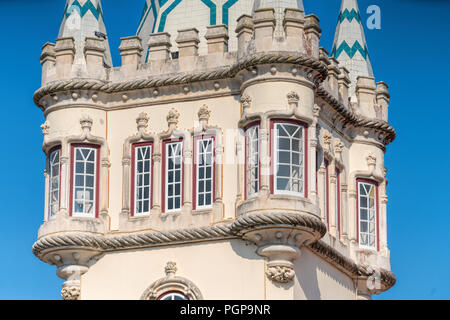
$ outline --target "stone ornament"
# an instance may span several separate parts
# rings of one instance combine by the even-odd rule
[[[168,262],[165,267],[164,270],[167,276],[158,280],[153,283],[146,289],[141,297],[141,300],[156,300],[162,295],[168,292],[175,291],[181,292],[187,297],[191,300],[203,300],[203,296],[198,288],[194,283],[189,280],[185,278],[176,276],[177,266],[175,262]]]
[[[205,124],[207,124],[210,118],[211,112],[207,106],[207,105],[204,104],[200,109],[198,112],[198,117],[200,122],[205,122]]]
[[[275,282],[282,283],[288,283],[292,281],[294,279],[295,275],[295,271],[291,267],[283,266],[271,266],[267,268],[266,274],[269,279]]]
[[[242,94],[241,101],[244,113],[246,113],[249,108],[251,107],[252,99],[248,94],[244,94],[243,96]]]
[[[42,133],[45,136],[49,134],[50,128],[50,127],[47,121],[45,123],[41,125]]]
[[[179,121],[180,114],[176,109],[172,108],[169,112],[168,116],[166,117],[169,127],[173,126],[175,127],[178,125]]]
[[[61,295],[64,300],[79,300],[81,293],[80,287],[78,286],[73,286],[75,285],[70,286],[64,285],[61,291]]]
[[[138,130],[144,130],[148,127],[149,117],[146,112],[141,112],[143,113],[140,113],[136,120]]]

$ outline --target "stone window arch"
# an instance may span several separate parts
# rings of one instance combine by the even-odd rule
[[[166,277],[160,279],[152,283],[144,292],[141,297],[141,300],[161,300],[161,298],[169,294],[176,293],[187,298],[187,300],[203,300],[203,296],[198,288],[194,283],[187,279],[182,277],[176,276],[177,268],[175,262],[168,262],[165,268]]]

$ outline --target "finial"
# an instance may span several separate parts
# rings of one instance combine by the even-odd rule
[[[178,270],[175,262],[167,262],[165,269],[166,276],[169,277],[174,277],[177,271]]]
[[[41,125],[42,133],[45,136],[49,134],[50,128],[50,127],[47,121],[46,121]]]
[[[140,113],[136,120],[138,131],[143,130],[147,128],[148,126],[149,118],[147,114],[148,113],[143,112],[141,113]]]
[[[244,113],[246,113],[249,108],[251,107],[252,99],[248,94],[244,94],[243,96],[242,94],[241,101]]]
[[[200,109],[198,113],[198,117],[200,122],[204,122],[207,124],[210,118],[211,111],[209,109],[205,103]]]
[[[166,119],[168,119],[167,120],[169,127],[176,127],[178,124],[180,115],[178,111],[176,109],[172,108],[169,112],[169,113]]]
[[[298,103],[300,99],[299,95],[294,91],[292,91],[287,94],[287,97],[289,105],[293,105],[298,106]]]
[[[92,126],[93,124],[93,120],[87,115],[83,115],[80,120],[81,127],[83,130],[84,131],[91,131]]]
[[[332,138],[332,137],[331,133],[327,130],[325,129],[323,133],[323,139],[324,149],[327,151],[331,150],[330,149]]]

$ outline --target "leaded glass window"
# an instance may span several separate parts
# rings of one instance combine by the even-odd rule
[[[259,170],[259,125],[255,125],[247,129],[246,134],[246,186],[247,198],[254,196],[258,193],[259,189],[259,175],[260,177]]]
[[[166,174],[165,199],[165,205],[166,211],[173,211],[180,210],[182,205],[182,150],[183,142],[171,142],[166,144],[166,164],[165,162],[166,169],[165,176]]]
[[[96,209],[97,167],[97,149],[89,147],[75,147],[73,150],[74,154],[73,175],[73,210],[72,212],[73,216],[86,217],[95,217]]]
[[[145,145],[143,146],[138,146],[134,148],[135,169],[134,186],[134,216],[142,216],[150,214],[151,204],[151,185],[152,173],[151,169],[152,165],[152,145]]]
[[[299,195],[304,196],[304,127],[296,124],[288,123],[275,123],[275,173],[274,177],[275,193]]]
[[[202,139],[198,139],[196,147],[197,152],[196,165],[196,175],[197,179],[196,184],[196,206],[198,209],[207,208],[212,206],[213,198],[213,173],[214,157],[213,159],[214,142],[213,138],[206,138]]]
[[[377,205],[376,200],[376,187],[374,184],[363,182],[358,182],[359,196],[358,202],[359,206],[359,241],[361,246],[366,247],[372,248],[376,248],[377,241],[376,216]]]
[[[50,153],[49,160],[49,202],[48,206],[49,212],[49,219],[54,218],[59,209],[60,184],[60,148]]]

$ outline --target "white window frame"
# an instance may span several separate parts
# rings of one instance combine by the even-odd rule
[[[212,208],[214,201],[214,146],[214,138],[210,137],[204,137],[196,139],[196,198],[195,207],[197,210],[201,210],[208,209]],[[206,155],[200,151],[203,149],[199,148],[204,141],[210,141],[211,151],[210,150],[211,158],[211,163],[206,163],[206,159],[203,166],[200,165],[201,156],[205,156]],[[206,178],[200,179],[200,171],[202,168],[205,172],[208,167],[211,169],[211,178]],[[204,203],[206,203],[206,195],[209,194],[211,195],[210,199],[212,203],[208,204],[199,205],[199,198],[201,193],[204,197]],[[203,182],[204,186],[205,192],[200,192],[200,182]],[[206,190],[207,181],[210,181],[210,190]]]
[[[377,201],[377,185],[374,183],[358,181],[358,191],[357,189],[358,195],[358,227],[359,235],[358,233],[359,243],[359,247],[372,250],[377,250],[378,244],[377,213],[377,209],[378,204]],[[369,203],[370,195],[362,195],[360,191],[361,185],[370,186],[374,188],[374,199],[373,197],[374,205],[373,209],[374,225],[374,231],[371,236],[370,229],[370,205]],[[361,205],[361,198],[366,196],[367,200],[367,207],[363,208]],[[367,234],[368,238],[368,244],[362,244],[362,234]],[[367,209],[367,219],[361,219],[361,215],[362,209]],[[362,232],[361,223],[366,221],[367,225],[367,232]],[[370,244],[370,236],[374,237],[374,244],[372,247]]]
[[[134,208],[133,216],[147,216],[150,214],[152,201],[152,159],[152,155],[153,149],[151,143],[146,145],[140,145],[134,147]],[[144,211],[140,212],[138,210],[139,206],[138,205],[140,201],[142,204],[142,208],[144,208],[144,203],[148,201],[148,211]],[[145,150],[145,154],[142,154],[143,158],[142,160],[139,160],[139,156],[143,150]],[[140,175],[142,178],[142,186],[138,185]],[[139,172],[139,163],[142,162],[142,172]],[[142,189],[142,198],[139,198],[139,189]],[[145,190],[148,189],[148,198],[145,198]],[[145,178],[148,174],[148,184],[145,184]],[[145,165],[148,161],[148,171],[145,170]],[[149,159],[144,159],[148,151],[149,155]]]
[[[48,159],[49,173],[49,182],[48,215],[48,219],[54,219],[58,211],[59,211],[60,193],[61,161],[61,152],[60,147],[50,152]],[[57,209],[54,213],[52,209],[55,203],[56,201]],[[53,173],[56,166],[58,169],[58,174]],[[56,181],[57,188],[53,188],[54,184],[53,181]],[[52,198],[54,193],[56,194],[56,199]],[[56,154],[57,156],[57,160],[55,163]]]
[[[76,217],[95,218],[97,210],[97,177],[98,173],[97,170],[98,160],[97,153],[98,149],[94,147],[81,147],[75,146],[73,149],[73,166],[72,197],[72,216]],[[94,153],[94,157],[93,166],[94,170],[93,174],[86,174],[86,165],[85,167],[83,176],[84,178],[84,185],[83,183],[84,194],[86,195],[86,179],[87,176],[93,176],[93,189],[92,187],[93,195],[93,204],[91,213],[83,212],[76,212],[75,208],[75,204],[77,200],[76,188],[77,190],[76,181],[77,174],[76,170],[77,158],[77,150],[81,150],[89,150]],[[83,163],[92,162],[85,159]],[[83,206],[85,209],[85,201]]]
[[[165,143],[165,187],[164,185],[165,191],[165,211],[166,213],[181,211],[183,205],[182,200],[183,202],[183,141],[172,141]],[[175,187],[178,183],[180,186],[180,195],[179,193],[180,203],[180,207],[178,208],[169,209],[169,162],[169,147],[175,144],[179,144],[179,155],[175,156],[180,158],[180,181],[175,181],[176,174],[175,174],[177,170],[173,169],[173,177],[174,181],[170,184],[173,185],[173,194],[175,194]],[[172,196],[174,199],[179,196]]]
[[[305,127],[300,124],[288,122],[280,122],[274,121],[273,124],[274,131],[273,133],[274,139],[273,143],[274,149],[274,153],[273,182],[273,186],[274,194],[290,195],[295,196],[305,197],[305,160],[306,160],[305,153]],[[300,180],[302,184],[302,192],[289,191],[283,190],[279,190],[277,187],[278,174],[277,174],[279,162],[278,130],[277,126],[283,125],[298,126],[301,130],[301,137],[300,150],[302,150],[301,155],[303,162],[300,166],[299,172],[302,174],[302,179]],[[289,165],[292,174],[292,153],[295,151],[289,150],[284,150],[290,153],[291,161]],[[285,176],[281,178],[286,178]],[[292,176],[289,178],[292,179]]]
[[[260,131],[260,127],[259,123],[250,127],[245,131],[246,143],[246,166],[245,170],[246,178],[246,195],[247,199],[257,196],[259,192],[260,188]],[[253,147],[255,142],[256,140],[257,150],[255,151]],[[257,173],[255,178],[253,173],[255,169]],[[252,187],[255,183],[257,184],[256,189]],[[254,160],[256,157],[256,163]],[[256,139],[255,138],[256,133]]]

